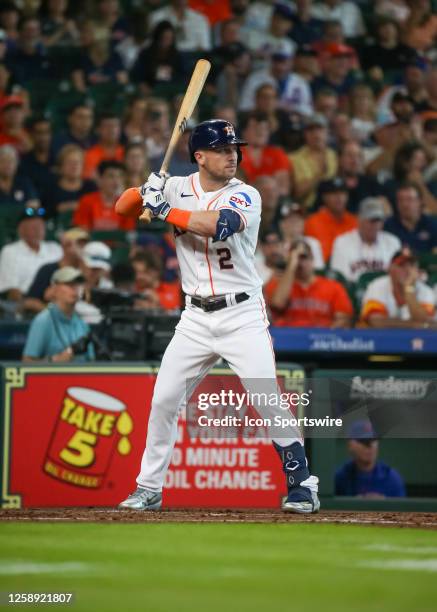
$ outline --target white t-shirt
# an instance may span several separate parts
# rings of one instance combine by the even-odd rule
[[[207,50],[211,50],[211,33],[208,21],[202,14],[189,8],[185,9],[183,18],[180,22],[172,7],[165,7],[152,12],[149,16],[149,30],[153,30],[158,23],[164,21],[169,21],[174,27],[176,31],[176,46],[179,51],[186,51]]]
[[[386,275],[376,279],[369,284],[363,297],[362,306],[362,316],[365,320],[372,313],[378,313],[391,318],[399,318],[403,320],[410,320],[410,315],[407,305],[398,305],[393,294],[392,283],[390,276]],[[423,282],[419,281],[416,284],[416,296],[419,303],[424,306],[430,315],[434,314],[435,306],[435,296],[433,290]]]
[[[48,263],[57,262],[62,258],[63,252],[61,247],[58,243],[50,241],[42,241],[38,253],[30,248],[26,242],[20,240],[3,247],[0,254],[0,292],[6,291],[10,289],[19,289],[23,294],[27,292],[30,287],[35,276],[40,267]]]
[[[315,4],[312,10],[312,16],[323,21],[340,21],[342,25],[345,38],[353,38],[363,36],[366,32],[365,26],[361,12],[358,6],[352,2],[346,1],[340,1],[333,9],[323,2],[319,2]]]
[[[330,262],[330,268],[339,272],[348,280],[354,282],[363,274],[368,272],[385,271],[389,266],[391,259],[395,252],[401,249],[401,242],[396,236],[384,231],[378,233],[376,242],[372,244],[365,243],[361,238],[357,228],[337,237],[334,242],[332,254]]]
[[[229,209],[237,212],[244,226],[242,231],[231,236],[225,241],[213,242],[212,238],[204,237],[176,229],[176,250],[181,273],[183,291],[187,294],[205,297],[244,292],[254,295],[261,289],[262,282],[255,268],[254,256],[257,242],[261,211],[261,198],[257,190],[237,179],[231,179],[226,186],[216,192],[204,192],[200,185],[198,172],[186,177],[172,177],[166,181],[164,195],[171,206],[185,210],[198,211]]]
[[[253,54],[261,54],[265,57],[261,59],[257,58],[254,63],[254,68],[267,68],[270,62],[270,56],[280,48],[282,53],[293,56],[297,45],[288,37],[279,37],[273,36],[270,32],[266,32],[257,30],[252,30],[247,33],[244,41],[246,45]]]
[[[287,78],[282,93],[280,93],[279,106],[284,109],[290,111],[295,111],[304,115],[311,115],[313,111],[312,93],[308,83],[300,76],[294,73],[290,73]],[[241,111],[248,111],[253,109],[255,105],[255,95],[257,90],[261,85],[268,84],[278,89],[278,83],[271,73],[267,70],[262,70],[252,73],[246,80],[241,95],[239,109]]]

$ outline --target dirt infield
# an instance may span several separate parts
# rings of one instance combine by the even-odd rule
[[[323,511],[316,515],[301,515],[286,513],[277,510],[255,509],[251,510],[195,509],[167,509],[157,512],[143,512],[120,510],[112,508],[36,508],[34,509],[8,510],[0,510],[0,522],[16,521],[37,522],[76,522],[131,523],[191,523],[195,522],[204,523],[315,523],[368,525],[433,529],[437,529],[437,513],[372,512],[328,511]]]

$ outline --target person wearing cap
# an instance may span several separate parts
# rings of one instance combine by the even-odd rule
[[[328,146],[328,124],[323,115],[315,114],[305,119],[304,130],[304,136],[305,144],[289,156],[292,169],[293,196],[304,205],[307,210],[314,205],[319,184],[323,180],[332,179],[337,173],[337,156],[334,150]]]
[[[370,421],[366,420],[354,421],[348,430],[347,450],[352,458],[336,470],[335,477],[335,495],[344,496],[357,496],[371,498],[398,497],[406,497],[405,486],[402,478],[398,471],[378,459],[379,443]]]
[[[322,73],[312,81],[312,90],[314,95],[321,89],[332,89],[339,95],[340,108],[347,110],[348,101],[347,97],[351,90],[355,85],[357,80],[353,72],[353,61],[355,57],[355,53],[353,48],[347,45],[339,43],[331,43],[326,45],[325,54],[325,60]]]
[[[52,144],[52,126],[50,120],[43,116],[35,116],[30,119],[27,124],[32,143],[32,150],[26,154],[22,156],[19,168],[19,172],[30,179],[36,188],[40,198],[47,188],[55,179],[54,170],[55,159],[53,155]]]
[[[402,244],[408,246],[416,252],[421,253],[437,252],[437,222],[434,217],[423,212],[424,206],[420,188],[413,182],[407,181],[397,186],[395,193],[395,212],[385,223],[384,229],[398,237]]]
[[[290,165],[288,157],[280,147],[269,145],[270,131],[268,116],[264,113],[258,113],[254,111],[243,116],[240,125],[243,138],[247,143],[243,153],[242,161],[240,165],[240,171],[244,177],[246,183],[252,184],[260,176],[272,176],[277,182],[280,195],[288,195],[290,188]]]
[[[294,55],[296,45],[294,41],[289,38],[293,23],[293,11],[288,5],[284,4],[276,3],[273,8],[268,31],[264,30],[250,29],[245,38],[245,42],[251,52],[254,59],[254,69],[267,67],[270,57],[279,50],[285,55],[290,56]]]
[[[175,310],[181,308],[181,289],[180,282],[169,283],[162,280],[163,270],[163,266],[159,256],[155,251],[150,250],[146,250],[133,256],[130,260],[135,271],[135,292],[142,296],[136,300],[134,307],[139,310],[146,310],[156,308],[166,310]]]
[[[0,254],[0,292],[5,294],[6,299],[20,301],[28,290],[39,268],[46,263],[58,261],[62,256],[62,248],[57,242],[44,240],[45,232],[44,209],[40,209],[25,208],[19,220],[17,229],[19,240],[3,247]]]
[[[5,205],[17,205],[17,211],[25,207],[37,209],[40,205],[39,198],[35,188],[33,184],[28,177],[23,175],[18,172],[19,157],[15,148],[10,145],[2,145],[0,148],[0,206]]]
[[[366,34],[366,30],[363,18],[359,6],[353,2],[341,0],[322,0],[315,3],[312,12],[314,17],[324,22],[333,20],[342,22],[345,37],[351,39],[361,37]]]
[[[295,10],[293,16],[293,20],[292,37],[298,46],[309,45],[321,39],[323,22],[319,19],[315,18],[313,14],[313,0],[295,0]]]
[[[303,45],[298,47],[295,53],[294,67],[297,74],[311,85],[315,78],[319,76],[321,72],[321,68],[317,53],[310,45]]]
[[[135,225],[135,219],[124,217],[117,215],[114,209],[114,205],[124,188],[125,174],[124,166],[120,162],[114,161],[102,161],[98,167],[98,177],[97,182],[99,190],[86,194],[80,198],[78,206],[73,215],[73,224],[81,227],[90,231],[95,230],[111,231],[112,230],[132,230]]]
[[[319,210],[309,216],[306,220],[304,233],[308,236],[318,239],[321,244],[325,263],[327,263],[331,255],[333,243],[338,236],[354,229],[358,226],[356,216],[346,210],[348,201],[348,190],[346,184],[341,178],[338,177],[331,180],[322,182],[319,189],[321,200],[321,206]]]
[[[23,98],[17,95],[10,95],[3,98],[0,104],[0,118],[1,122],[0,139],[0,146],[6,144],[10,144],[21,154],[29,152],[32,147],[32,141],[28,133],[25,128],[25,119],[24,102]]]
[[[426,328],[435,327],[434,321],[435,311],[435,295],[431,288],[419,279],[419,268],[416,256],[408,247],[404,247],[393,255],[387,275],[382,276],[372,281],[368,286],[363,297],[362,303],[361,316],[362,321],[371,327],[380,328]]]
[[[211,29],[208,20],[199,12],[188,7],[186,0],[171,0],[170,4],[152,12],[148,15],[149,29],[151,32],[159,22],[165,21],[169,21],[178,32],[176,39],[176,46],[178,51],[185,52],[208,51],[211,49]]]
[[[315,270],[321,270],[325,268],[325,264],[323,258],[322,249],[319,240],[309,236],[304,236],[305,218],[305,211],[303,206],[296,202],[284,202],[280,207],[278,213],[278,225],[282,235],[286,250],[288,251],[296,240],[302,240],[310,246],[312,254],[314,266]]]
[[[81,268],[85,281],[83,295],[76,305],[75,312],[80,315],[83,320],[89,324],[99,324],[103,319],[103,314],[99,307],[92,303],[92,290],[97,289],[112,289],[113,285],[111,278],[111,250],[105,243],[98,241],[92,241],[86,243],[81,253]]]
[[[337,281],[315,274],[314,265],[311,249],[305,241],[299,239],[292,244],[283,273],[276,273],[264,288],[267,303],[271,310],[274,325],[290,327],[304,327],[343,328],[350,327],[353,315],[353,307],[350,299],[344,287]]]
[[[239,107],[239,111],[249,111],[254,109],[255,103],[255,94],[258,88],[263,84],[271,84],[276,88],[279,94],[279,108],[292,112],[296,112],[304,116],[311,115],[313,108],[312,95],[310,86],[304,79],[293,71],[293,55],[286,52],[282,49],[277,49],[272,54],[269,67],[265,69],[257,70],[251,73],[246,80],[242,89],[240,98]]]
[[[47,361],[56,363],[61,362],[86,362],[96,359],[93,345],[89,338],[90,328],[74,310],[83,289],[84,279],[80,270],[66,265],[54,272],[51,279],[53,290],[52,300],[47,308],[42,311],[32,320],[23,353],[22,361],[29,362]]]
[[[82,251],[89,239],[88,232],[80,228],[71,228],[63,233],[60,239],[63,252],[62,258],[58,261],[45,264],[41,266],[37,272],[29,289],[26,294],[23,305],[24,310],[28,312],[39,312],[45,308],[53,296],[53,285],[51,285],[51,279],[55,271],[63,267],[69,266],[76,268],[80,268],[82,264]]]
[[[398,238],[382,229],[386,217],[383,203],[377,198],[368,197],[361,201],[358,212],[358,227],[337,237],[334,242],[330,263],[330,268],[342,274],[345,279],[351,282],[356,282],[363,273],[371,272],[386,271],[395,252],[401,250],[401,244]]]

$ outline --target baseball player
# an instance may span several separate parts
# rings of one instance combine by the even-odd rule
[[[168,177],[154,173],[140,189],[143,201],[143,210],[149,210],[153,216],[174,225],[177,255],[181,270],[183,291],[186,295],[186,306],[163,358],[154,389],[146,444],[137,481],[137,488],[119,507],[138,510],[155,510],[161,508],[163,483],[176,439],[178,414],[200,381],[219,358],[223,358],[240,378],[244,387],[249,390],[252,380],[273,380],[277,391],[275,361],[260,279],[255,270],[254,258],[261,212],[261,199],[257,190],[234,177],[242,156],[240,148],[247,143],[239,139],[232,124],[223,120],[209,120],[197,125],[192,132],[189,143],[190,160],[198,165],[198,172],[186,177]],[[291,428],[272,440],[281,459],[287,482],[288,496],[283,500],[282,510],[303,513],[317,512],[320,506],[318,498],[318,478],[310,475],[300,432]]]

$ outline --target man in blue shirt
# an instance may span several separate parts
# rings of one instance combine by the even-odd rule
[[[84,279],[80,270],[66,266],[55,271],[51,281],[54,287],[54,298],[47,308],[38,314],[32,321],[23,354],[23,361],[30,362],[46,361],[55,362],[86,362],[96,359],[93,345],[89,338],[90,328],[79,316],[75,311],[76,304],[79,299]]]
[[[377,460],[378,452],[378,443],[370,421],[363,420],[354,422],[349,431],[348,450],[353,459],[347,462],[336,471],[335,478],[335,494],[345,496],[356,496],[372,498],[397,497],[405,497],[405,486],[399,472],[382,462]]]

